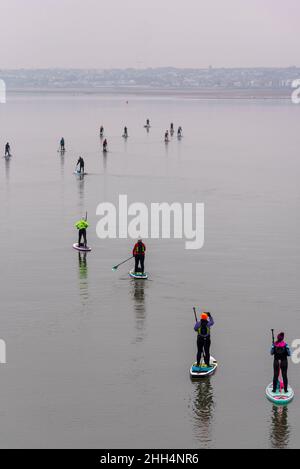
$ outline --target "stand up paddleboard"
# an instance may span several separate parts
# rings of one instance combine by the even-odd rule
[[[277,393],[273,393],[273,383],[269,384],[267,388],[266,389],[266,395],[269,401],[273,402],[275,404],[280,405],[284,405],[288,404],[293,400],[294,396],[294,392],[290,385],[289,387],[288,385],[288,392],[286,393],[285,394],[284,389],[281,388],[279,381],[276,392]]]
[[[74,249],[81,252],[91,252],[92,249],[90,247],[86,246],[87,247],[83,246],[79,246],[78,243],[75,243],[73,246]]]
[[[200,364],[200,367],[197,367],[197,363],[195,363],[191,366],[190,373],[190,377],[193,379],[205,378],[214,374],[218,366],[218,364],[216,360],[211,356],[210,359],[210,365],[208,368],[205,364],[203,360]]]
[[[78,176],[84,176],[88,174],[85,172],[83,173],[79,171],[74,171],[74,174]]]
[[[137,272],[137,273],[133,271],[130,271],[129,273],[130,277],[136,279],[140,279],[144,280],[148,279],[148,274],[146,273],[142,274],[144,273]]]

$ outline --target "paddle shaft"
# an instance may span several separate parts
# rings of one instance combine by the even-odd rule
[[[198,322],[196,310],[195,306],[193,309],[196,323]]]
[[[135,256],[131,256],[131,257],[122,262],[114,267],[114,269],[117,269],[122,265],[126,263],[134,257]]]

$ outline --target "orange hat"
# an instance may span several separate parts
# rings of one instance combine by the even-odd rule
[[[201,315],[201,319],[204,320],[208,320],[208,315],[206,313],[202,313]]]

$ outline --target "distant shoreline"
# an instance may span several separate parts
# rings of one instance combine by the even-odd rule
[[[162,97],[171,98],[194,99],[231,100],[235,99],[240,100],[287,100],[291,99],[292,89],[207,89],[192,89],[188,88],[184,89],[170,88],[166,89],[162,88],[126,87],[112,87],[90,88],[16,88],[8,89],[8,95],[56,95],[85,96],[112,96],[112,95],[125,97]]]

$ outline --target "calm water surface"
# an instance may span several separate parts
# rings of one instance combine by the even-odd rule
[[[206,101],[154,98],[133,98],[106,96],[11,95],[6,106],[0,106],[1,145],[11,142],[13,157],[0,163],[0,232],[2,247],[0,337],[7,342],[7,365],[0,365],[0,447],[6,447],[215,448],[233,447],[280,448],[299,447],[300,417],[299,396],[300,386],[299,367],[290,364],[289,376],[296,393],[296,400],[286,409],[274,408],[265,399],[264,390],[272,377],[272,361],[269,355],[271,328],[286,330],[289,343],[300,336],[299,285],[300,252],[299,235],[300,106],[278,101]],[[96,207],[102,201],[117,202],[118,194],[128,194],[129,202],[205,202],[205,247],[198,251],[186,251],[182,240],[149,240],[147,262],[150,279],[143,284],[128,279],[129,264],[113,274],[111,267],[130,255],[132,243],[126,240],[99,240],[96,235]],[[215,318],[212,352],[220,364],[217,374],[208,381],[193,384],[189,378],[189,368],[196,354],[193,305],[212,311]],[[89,243],[94,251],[86,256],[71,250],[77,236],[73,225],[87,209],[90,215]],[[184,137],[180,143],[175,137],[166,148],[162,141],[164,132],[171,121],[184,128]],[[98,129],[103,122],[111,151],[105,159],[100,149]],[[85,158],[88,175],[80,181],[73,173],[79,154]],[[61,136],[66,138],[67,152],[62,158],[57,150]],[[154,125],[148,135],[142,127],[148,116]],[[130,135],[127,143],[120,137],[126,124]]]

